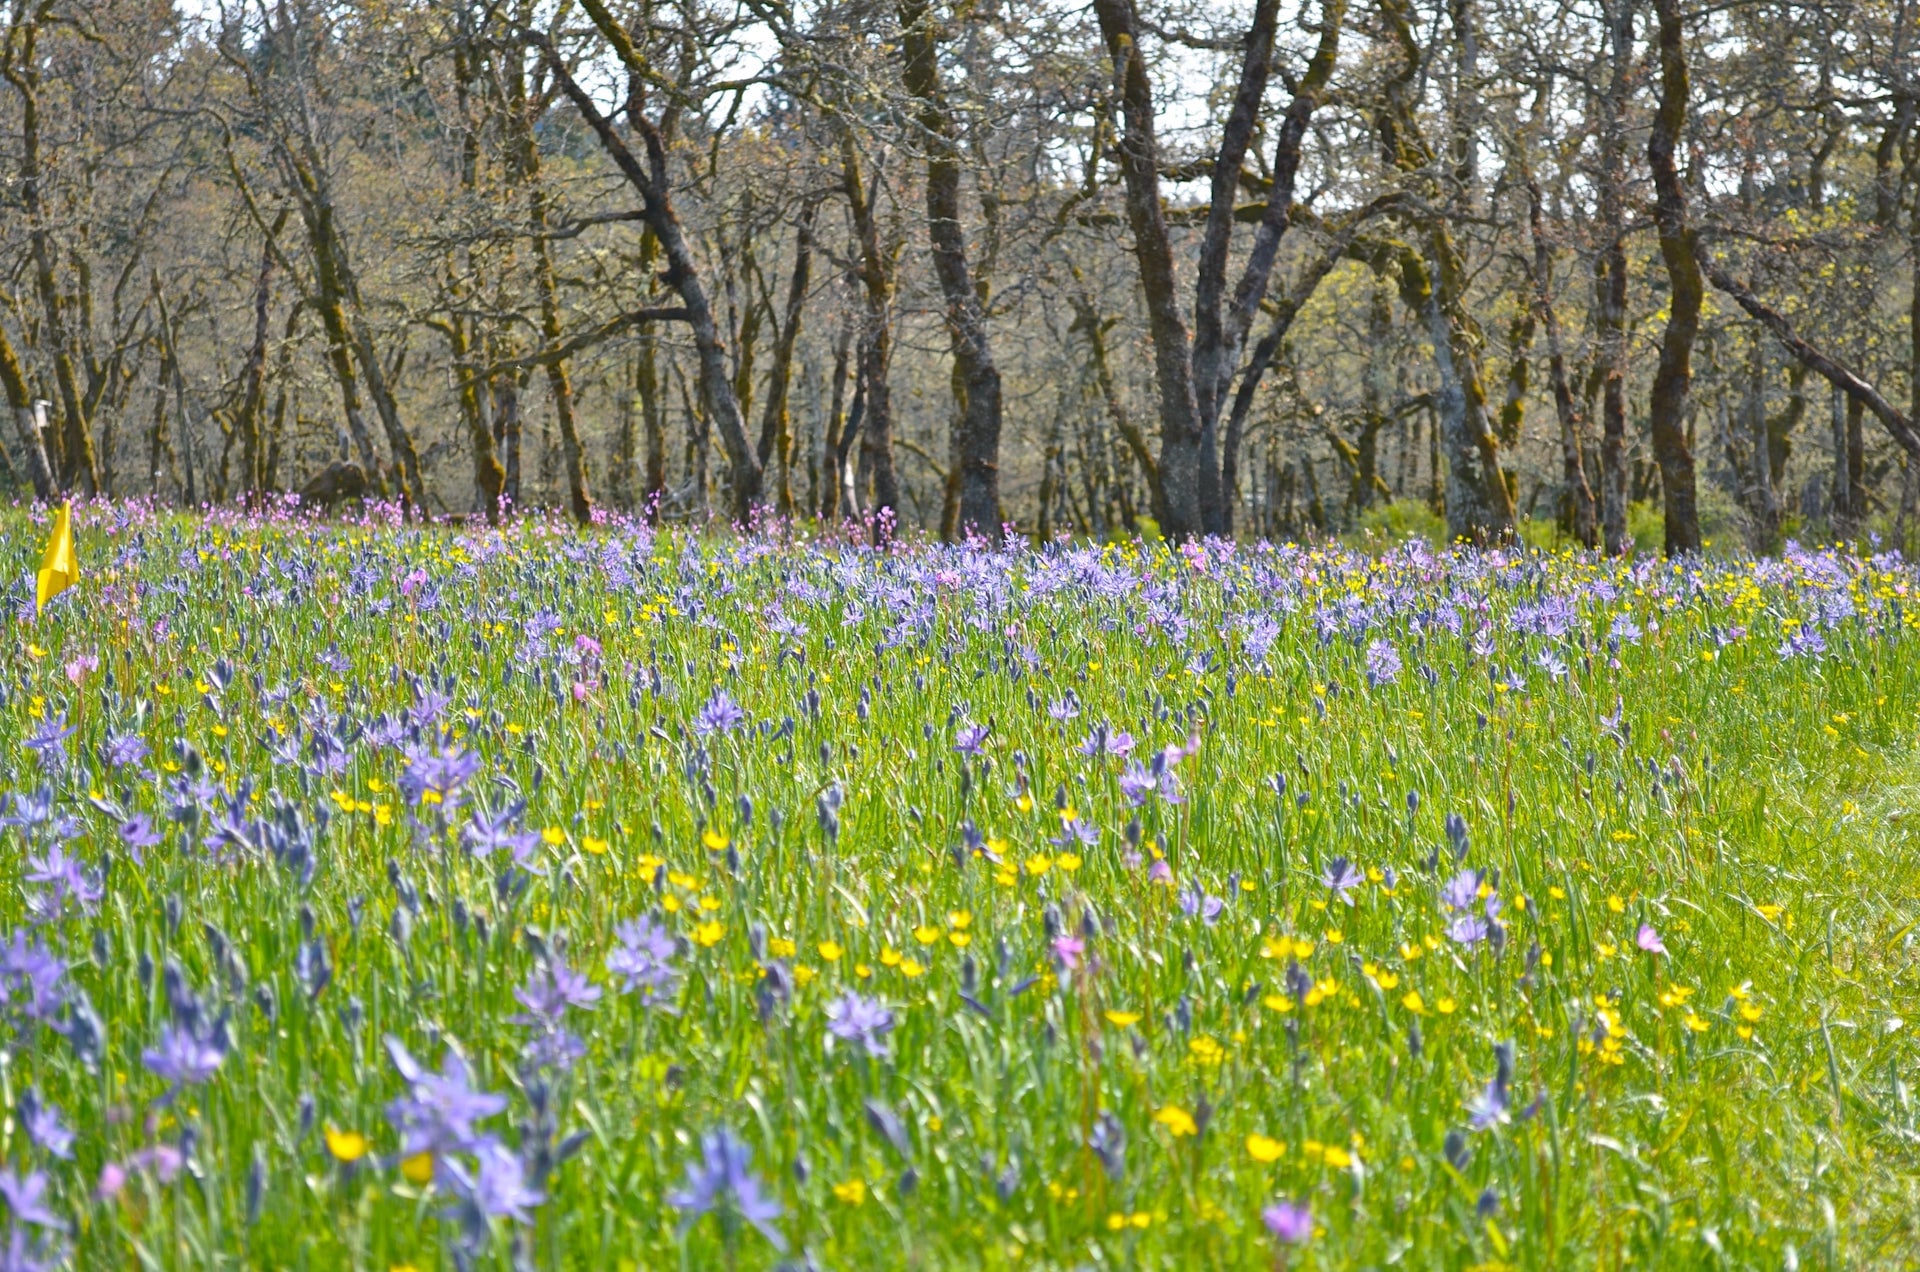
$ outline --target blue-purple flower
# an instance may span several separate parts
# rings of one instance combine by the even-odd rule
[[[752,1172],[751,1149],[723,1126],[702,1137],[700,1158],[688,1165],[683,1187],[667,1196],[667,1203],[685,1214],[680,1230],[683,1235],[697,1218],[710,1213],[719,1215],[724,1228],[731,1232],[741,1220],[753,1226],[780,1251],[786,1250],[786,1240],[773,1223],[784,1213],[778,1201],[766,1195]]]
[[[878,1000],[865,998],[850,989],[839,998],[828,1003],[825,1009],[827,1020],[827,1046],[830,1051],[836,1040],[863,1049],[867,1055],[882,1059],[889,1053],[885,1036],[896,1026],[893,1012]]]

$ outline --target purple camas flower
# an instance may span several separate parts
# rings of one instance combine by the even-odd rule
[[[1510,1085],[1513,1067],[1513,1049],[1510,1043],[1495,1044],[1496,1072],[1485,1089],[1468,1102],[1469,1122],[1474,1130],[1485,1130],[1509,1120],[1510,1100]]]
[[[684,1186],[666,1197],[667,1204],[685,1214],[680,1230],[683,1235],[697,1218],[710,1213],[719,1213],[723,1224],[729,1231],[741,1221],[751,1224],[781,1252],[786,1250],[786,1239],[772,1223],[784,1213],[778,1201],[765,1195],[752,1172],[751,1150],[728,1129],[722,1127],[702,1137],[700,1160],[688,1164]]]
[[[1069,935],[1063,935],[1052,940],[1052,949],[1055,956],[1067,971],[1078,970],[1080,957],[1084,954],[1085,945],[1082,939]]]
[[[1779,656],[1783,659],[1802,657],[1817,658],[1826,652],[1827,644],[1821,631],[1810,625],[1802,625],[1786,636],[1779,647]]]
[[[953,750],[970,757],[978,756],[991,730],[991,726],[986,725],[968,724],[961,727],[956,735]]]
[[[102,895],[101,889],[79,859],[68,854],[63,846],[56,844],[40,856],[28,858],[24,880],[41,886],[46,890],[28,897],[29,911],[42,921],[52,921],[60,916],[71,901],[84,913],[91,913]]]
[[[6,1169],[0,1169],[0,1196],[4,1198],[17,1222],[57,1231],[65,1231],[67,1223],[46,1206],[50,1180],[42,1170],[30,1171],[23,1176]]]
[[[1479,872],[1471,869],[1462,869],[1442,890],[1441,900],[1450,910],[1465,911],[1474,907],[1479,895],[1481,876]]]
[[[570,1008],[591,1009],[603,993],[582,974],[569,968],[563,958],[556,955],[531,972],[525,984],[515,992],[515,998],[527,1011],[511,1018],[515,1023],[552,1027],[562,1020]]]
[[[618,946],[606,955],[606,970],[622,980],[622,993],[637,993],[644,1007],[669,1007],[678,988],[679,970],[671,963],[678,952],[678,942],[664,925],[644,916],[617,924],[615,931]]]
[[[836,1040],[864,1049],[867,1055],[878,1058],[887,1057],[888,1049],[885,1037],[896,1025],[893,1012],[877,999],[868,999],[849,989],[841,998],[828,1003],[825,1010],[827,1018],[827,1046],[830,1051]]]
[[[1391,683],[1397,680],[1402,670],[1402,661],[1398,652],[1392,643],[1382,638],[1377,638],[1369,644],[1366,653],[1367,675],[1370,683],[1377,686]]]
[[[143,764],[151,753],[150,746],[140,734],[122,734],[107,738],[103,748],[103,756],[109,766],[118,768]]]
[[[1283,1199],[1263,1209],[1261,1216],[1263,1224],[1274,1237],[1282,1242],[1293,1244],[1303,1243],[1311,1237],[1313,1225],[1311,1210],[1307,1204]]]
[[[535,873],[540,872],[534,860],[541,843],[540,835],[519,828],[517,823],[525,805],[516,803],[494,815],[478,809],[462,831],[461,836],[469,851],[478,856],[485,856],[504,850],[509,852],[515,865]]]
[[[439,1074],[424,1069],[395,1037],[387,1036],[386,1044],[391,1060],[409,1087],[409,1094],[388,1104],[388,1117],[403,1138],[401,1151],[409,1156],[427,1151],[436,1155],[470,1150],[479,1140],[475,1124],[506,1110],[507,1100],[502,1096],[474,1089],[465,1059],[452,1045],[447,1048]]]
[[[567,1069],[585,1053],[584,1043],[564,1027],[565,1016],[570,1009],[589,1009],[600,999],[602,991],[583,975],[567,967],[562,957],[554,956],[530,973],[526,984],[515,992],[515,999],[528,1010],[510,1017],[511,1022],[531,1027],[537,1031],[526,1047],[526,1057],[537,1068]]]
[[[60,1111],[56,1106],[41,1099],[35,1091],[29,1090],[22,1094],[18,1104],[20,1119],[31,1141],[53,1156],[63,1160],[71,1160],[74,1134],[62,1121]]]
[[[136,812],[118,826],[118,834],[137,865],[144,865],[144,851],[161,843],[163,838],[154,828],[150,818],[146,814]]]
[[[1191,883],[1180,895],[1179,901],[1183,912],[1189,916],[1202,918],[1204,922],[1211,926],[1217,922],[1224,909],[1224,902],[1222,898],[1204,893],[1197,885]]]
[[[1345,856],[1333,858],[1323,872],[1322,881],[1334,898],[1352,907],[1355,903],[1351,894],[1363,883],[1363,875]]]
[[[142,1052],[142,1060],[148,1069],[177,1088],[205,1083],[215,1075],[224,1062],[229,1048],[225,1022],[221,1020],[210,1028],[179,1024],[164,1025],[155,1046]]]
[[[23,745],[46,764],[58,764],[66,758],[66,741],[75,730],[67,725],[67,714],[63,712],[53,719],[43,722],[39,728],[23,740]]]
[[[746,722],[748,716],[735,700],[723,689],[717,689],[712,696],[697,712],[692,724],[693,731],[702,737],[728,733]]]
[[[1481,872],[1463,868],[1443,889],[1441,897],[1443,904],[1452,915],[1448,931],[1450,938],[1460,945],[1472,946],[1496,934],[1496,919],[1502,904],[1497,894],[1489,891],[1482,902],[1481,890],[1485,881]]]
[[[399,780],[400,789],[410,804],[417,804],[429,796],[440,803],[451,804],[455,801],[460,790],[478,774],[482,763],[480,757],[455,744],[441,751],[417,751],[408,755],[408,763]]]
[[[0,1005],[15,1009],[30,1019],[46,1022],[52,1021],[66,1000],[64,979],[67,965],[37,939],[29,940],[25,933],[16,931],[8,944],[0,947]]]
[[[532,1224],[530,1209],[545,1202],[545,1194],[530,1186],[525,1163],[499,1140],[490,1137],[475,1145],[476,1166],[471,1170],[457,1160],[445,1162],[443,1176],[460,1198],[460,1209],[467,1211],[466,1218],[480,1222],[469,1227],[484,1228],[486,1219],[502,1218],[523,1224]]]
[[[1121,792],[1128,800],[1130,804],[1137,807],[1146,804],[1148,797],[1158,788],[1158,780],[1155,775],[1136,762],[1129,764],[1118,780]]]

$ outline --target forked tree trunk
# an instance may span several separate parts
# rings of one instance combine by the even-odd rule
[[[1650,398],[1650,424],[1654,452],[1661,471],[1666,553],[1671,556],[1697,552],[1702,546],[1697,511],[1694,460],[1684,432],[1690,393],[1692,349],[1698,330],[1704,291],[1694,232],[1688,223],[1686,202],[1674,156],[1686,117],[1689,81],[1679,0],[1654,0],[1658,20],[1661,75],[1659,101],[1647,150],[1656,190],[1656,217],[1661,255],[1670,281],[1668,315]],[[1767,470],[1766,448],[1762,444],[1756,467],[1764,475]]]

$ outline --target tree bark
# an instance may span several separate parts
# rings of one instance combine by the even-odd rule
[[[794,513],[791,476],[792,444],[790,393],[794,356],[810,287],[813,244],[813,224],[818,204],[810,200],[802,206],[796,227],[795,256],[782,322],[775,341],[758,452],[763,469],[773,462],[775,507],[783,517]]]
[[[19,186],[28,221],[28,236],[35,288],[41,304],[46,344],[50,350],[62,418],[59,479],[62,489],[76,487],[90,496],[99,492],[99,477],[84,395],[79,384],[71,327],[54,266],[58,254],[46,205],[40,120],[38,35],[44,10],[35,6],[23,10],[28,16],[15,24],[9,43],[19,42],[0,65],[0,70],[21,98]]]
[[[1627,531],[1628,484],[1626,426],[1627,320],[1628,265],[1625,250],[1625,114],[1632,70],[1633,0],[1605,0],[1612,79],[1600,97],[1601,168],[1597,195],[1600,245],[1594,264],[1597,345],[1596,372],[1602,383],[1601,491],[1600,500],[1605,553],[1621,555],[1631,546]]]
[[[926,206],[934,269],[941,288],[958,393],[954,443],[957,472],[957,536],[975,533],[997,539],[1000,527],[999,448],[1002,419],[1001,377],[992,353],[983,302],[986,288],[971,267],[961,204],[961,168],[956,124],[945,98],[938,65],[939,41],[938,23],[930,0],[900,0],[898,10],[903,36],[903,84],[915,100],[921,137],[927,148]]]
[[[1514,504],[1500,464],[1498,440],[1492,429],[1478,354],[1479,337],[1465,308],[1467,268],[1445,215],[1436,206],[1418,215],[1425,259],[1402,261],[1400,287],[1403,300],[1426,323],[1439,384],[1435,399],[1447,464],[1445,506],[1450,538],[1492,543],[1510,537],[1514,528]],[[1386,162],[1416,184],[1433,204],[1443,196],[1431,177],[1437,157],[1419,130],[1417,97],[1424,61],[1413,30],[1413,15],[1407,0],[1382,0],[1381,15],[1402,63],[1387,82],[1376,121]]]
[[[882,244],[873,196],[879,176],[872,191],[863,180],[852,131],[843,129],[840,137],[843,185],[859,246],[858,272],[863,286],[864,321],[859,343],[859,382],[856,399],[862,407],[859,435],[861,460],[871,476],[874,512],[898,516],[899,492],[893,450],[890,375],[893,345],[892,320],[895,256]],[[864,399],[858,398],[858,389],[864,389]]]
[[[1702,252],[1699,260],[1705,277],[1772,333],[1785,348],[1809,368],[1873,414],[1908,455],[1910,465],[1920,459],[1920,435],[1913,418],[1901,412],[1871,384],[1843,364],[1797,335],[1786,318],[1760,300],[1751,290],[1732,277],[1708,253]]]
[[[1193,380],[1188,330],[1177,299],[1177,285],[1160,184],[1161,153],[1155,132],[1155,106],[1148,71],[1139,44],[1139,23],[1133,0],[1093,0],[1119,93],[1123,125],[1116,149],[1125,187],[1125,204],[1153,342],[1161,428],[1159,499],[1152,512],[1163,535],[1178,540],[1204,534],[1202,472],[1207,459]]]
[[[0,389],[4,390],[36,497],[43,502],[51,502],[59,492],[44,444],[30,388],[15,350],[4,329],[0,327]]]
[[[1668,317],[1650,397],[1650,427],[1654,452],[1661,471],[1666,552],[1670,557],[1699,551],[1702,545],[1698,520],[1694,461],[1684,433],[1691,385],[1691,353],[1698,330],[1704,292],[1695,234],[1688,222],[1686,199],[1673,157],[1686,119],[1689,78],[1679,0],[1655,0],[1661,73],[1659,100],[1647,149],[1656,191],[1656,215],[1660,250],[1670,284]],[[1765,472],[1765,447],[1759,456],[1760,471]]]
[[[1566,502],[1566,525],[1576,540],[1589,549],[1596,546],[1595,500],[1585,470],[1583,426],[1568,375],[1560,326],[1552,302],[1552,258],[1544,224],[1543,198],[1538,183],[1528,172],[1526,181],[1529,197],[1529,222],[1533,248],[1533,303],[1547,342],[1549,380],[1560,431],[1563,491]]]
[[[673,201],[666,146],[661,132],[643,111],[629,110],[627,116],[643,142],[647,162],[643,165],[543,36],[529,35],[544,54],[556,81],[642,202],[640,216],[658,239],[667,264],[663,280],[681,296],[696,352],[702,398],[718,430],[728,459],[734,519],[745,525],[762,502],[762,473],[729,376],[728,359],[694,253],[687,240]],[[652,69],[602,0],[583,0],[583,7],[623,64],[635,74],[647,75]]]

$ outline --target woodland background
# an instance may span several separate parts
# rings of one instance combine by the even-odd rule
[[[1790,537],[1913,536],[1920,507],[1920,1],[1370,0],[975,2],[292,0],[183,9],[153,0],[10,0],[0,70],[0,374],[10,409],[0,478],[22,495],[102,494],[184,504],[383,495],[439,517],[548,505],[680,519],[855,518],[948,537],[1005,522],[1031,533],[1289,536],[1371,529],[1694,549],[1711,540],[1770,552]]]

